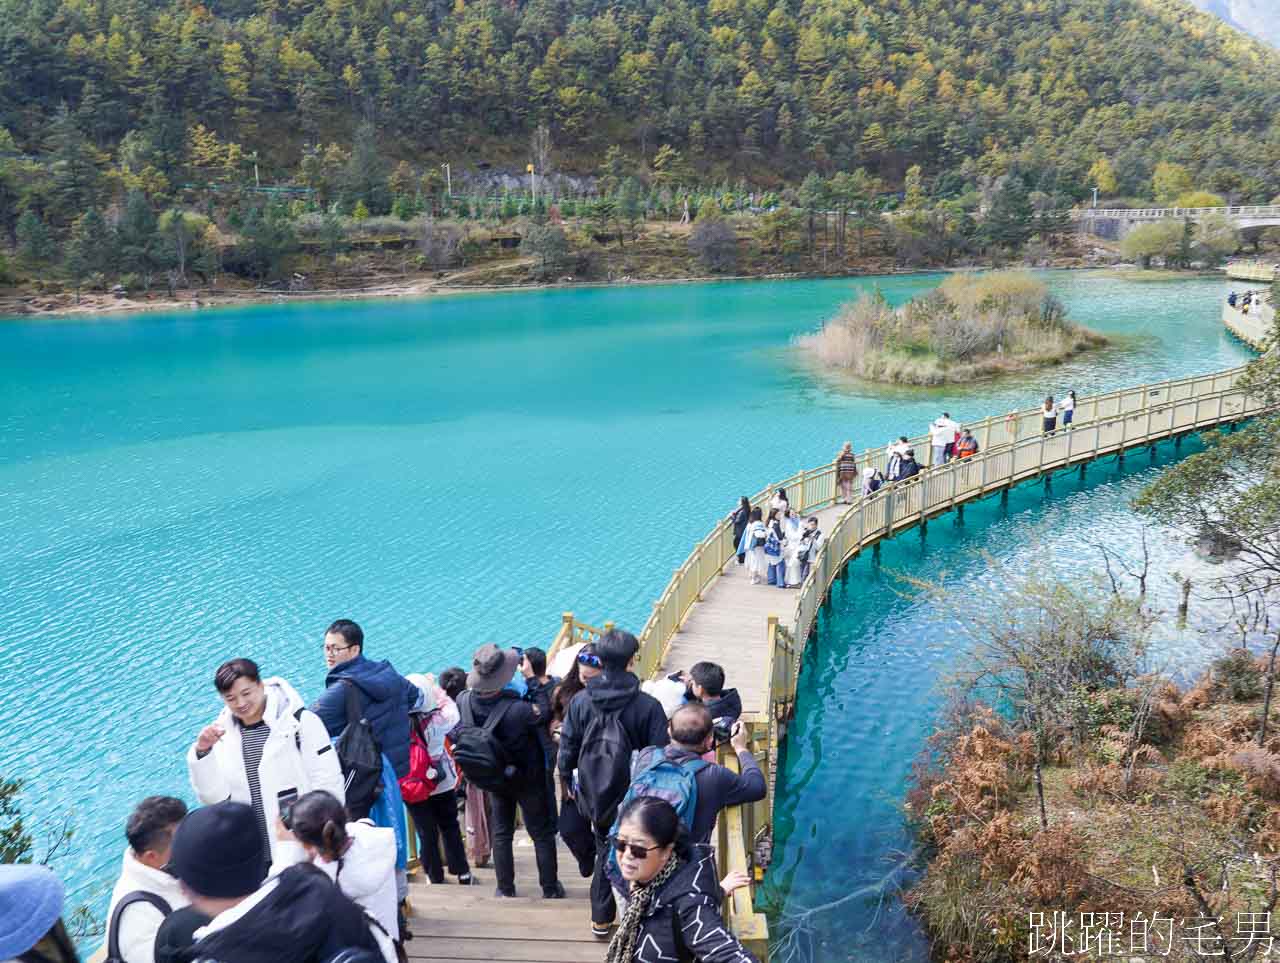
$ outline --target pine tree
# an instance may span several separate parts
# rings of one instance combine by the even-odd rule
[[[48,229],[43,220],[33,210],[29,209],[19,217],[16,227],[16,234],[19,254],[31,264],[39,264],[49,261],[55,255],[55,245]]]
[[[72,115],[64,105],[51,128],[51,138],[54,150],[51,165],[53,184],[52,196],[56,211],[67,222],[93,205],[97,199],[99,177],[92,148]]]
[[[140,191],[133,191],[128,196],[124,211],[116,230],[117,241],[119,248],[118,260],[120,272],[137,274],[145,290],[150,288],[155,273],[159,268],[159,239],[157,235],[157,219],[145,195]]]

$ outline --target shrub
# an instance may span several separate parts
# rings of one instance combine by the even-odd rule
[[[690,234],[688,245],[691,252],[695,254],[706,269],[714,273],[721,273],[732,270],[736,264],[737,251],[736,234],[732,225],[721,217],[706,215],[701,211]],[[704,204],[704,209],[713,203],[709,201]]]
[[[1215,687],[1235,701],[1246,701],[1259,697],[1263,689],[1263,673],[1250,653],[1243,649],[1236,649],[1213,662],[1211,666]]]
[[[797,339],[799,346],[827,366],[847,369],[864,378],[915,384],[936,384],[951,380],[964,380],[991,372],[1057,360],[1085,347],[1105,343],[1105,339],[1068,322],[1061,302],[1049,295],[1045,285],[1025,272],[1007,271],[983,275],[959,274],[947,278],[937,289],[894,310],[878,293],[865,294],[845,307],[816,334]]]

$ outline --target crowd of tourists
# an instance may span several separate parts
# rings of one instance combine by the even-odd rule
[[[395,963],[406,960],[407,832],[417,832],[422,871],[431,884],[477,885],[475,869],[492,863],[498,899],[518,895],[513,845],[517,810],[532,840],[542,898],[565,899],[555,838],[560,835],[590,886],[590,917],[582,922],[607,946],[606,960],[673,959],[741,963],[755,959],[730,933],[720,914],[725,895],[750,883],[743,872],[718,879],[710,839],[723,808],[764,799],[767,787],[739,719],[741,702],[719,665],[707,662],[643,686],[631,670],[639,645],[632,634],[617,629],[559,652],[552,667],[541,649],[483,645],[474,654],[471,667],[404,677],[390,662],[366,657],[364,632],[354,621],[340,618],[324,633],[325,686],[309,706],[287,680],[266,674],[249,658],[230,659],[212,674],[222,709],[197,732],[185,756],[196,809],[177,797],[142,798],[127,820],[121,869],[108,908],[107,957],[114,963]],[[0,960],[70,962],[78,958],[63,921],[63,884],[44,866],[0,866]],[[728,743],[739,759],[738,772],[714,762],[719,744]]]
[[[778,488],[766,506],[753,506],[745,495],[729,516],[738,564],[745,566],[751,583],[794,589],[802,585],[819,554],[823,538],[818,519],[791,508],[786,488]],[[928,426],[929,463],[922,466],[908,437],[904,435],[886,445],[884,466],[865,464],[859,477],[857,458],[850,442],[845,442],[834,460],[838,504],[852,504],[860,476],[862,497],[869,497],[888,484],[908,481],[929,468],[948,464],[951,460],[971,458],[979,452],[979,443],[971,430],[954,421],[947,411]],[[1062,429],[1072,426],[1076,404],[1076,391],[1070,390],[1057,401],[1046,395],[1040,411],[1043,433],[1054,434],[1060,418]]]

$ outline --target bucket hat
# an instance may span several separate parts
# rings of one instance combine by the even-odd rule
[[[61,915],[64,898],[64,888],[62,883],[49,867],[31,864],[0,865],[0,959],[15,958],[31,949],[49,932]]]
[[[477,649],[473,658],[473,671],[468,674],[467,682],[470,689],[487,692],[495,692],[500,690],[514,677],[520,658],[512,648],[502,648],[492,642]]]

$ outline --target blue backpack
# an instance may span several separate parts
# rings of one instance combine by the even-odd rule
[[[618,808],[619,813],[632,799],[643,796],[655,796],[670,803],[687,829],[692,830],[697,801],[696,775],[709,764],[699,757],[681,762],[672,761],[661,747],[652,747],[639,754],[635,775]],[[616,850],[609,846],[609,876],[621,880]],[[609,834],[616,835],[621,821],[616,817]]]
[[[775,557],[780,557],[781,553],[781,543],[776,533],[770,529],[765,542],[764,550],[766,556]]]

